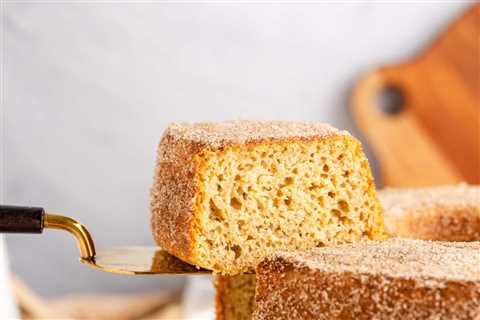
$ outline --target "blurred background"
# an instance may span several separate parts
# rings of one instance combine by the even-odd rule
[[[156,148],[163,130],[172,122],[214,121],[232,119],[299,120],[327,122],[359,134],[352,120],[349,103],[355,82],[367,72],[383,65],[405,61],[423,51],[439,33],[473,3],[462,1],[439,1],[398,3],[390,2],[251,3],[215,2],[206,3],[85,1],[2,1],[1,201],[6,204],[35,205],[77,218],[89,228],[98,247],[121,245],[152,245],[148,207],[149,190],[152,180]],[[129,277],[98,272],[79,264],[77,246],[68,234],[48,230],[42,235],[9,235],[6,239],[11,271],[42,298],[58,298],[68,294],[155,292],[180,290],[186,279],[179,277]],[[209,279],[196,286],[211,293]],[[377,168],[375,158],[367,146],[372,164]],[[382,184],[379,171],[375,168],[378,184]]]

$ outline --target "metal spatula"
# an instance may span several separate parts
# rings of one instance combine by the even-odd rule
[[[197,275],[211,273],[209,270],[201,269],[186,263],[171,255],[164,250],[157,247],[149,246],[131,246],[110,248],[96,252],[93,240],[90,234],[85,226],[73,219],[66,216],[54,214],[46,213],[43,208],[36,207],[8,206],[2,205],[0,208],[0,233],[42,233],[44,228],[49,229],[59,229],[67,231],[74,236],[78,244],[80,252],[80,261],[90,267],[107,272],[131,275]]]

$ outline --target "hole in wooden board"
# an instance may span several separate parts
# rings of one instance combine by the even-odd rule
[[[403,111],[405,106],[405,96],[401,89],[393,85],[389,85],[380,89],[378,93],[375,98],[375,104],[379,110],[388,115],[396,115]]]

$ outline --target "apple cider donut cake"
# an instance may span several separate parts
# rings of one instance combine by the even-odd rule
[[[309,319],[321,320],[348,319],[401,319],[405,320],[428,319],[462,319],[469,320],[480,319],[480,242],[439,242],[393,238],[385,241],[373,241],[369,243],[344,245],[333,247],[316,248],[307,252],[278,252],[265,259],[257,266],[255,320]]]
[[[444,186],[408,189],[399,189],[389,188],[382,190],[378,193],[383,210],[386,231],[391,236],[406,238],[447,241],[480,241],[480,186],[460,184],[455,186]]]
[[[151,189],[151,223],[154,237],[159,246],[185,261],[221,274],[234,275],[252,271],[261,259],[277,250],[306,250],[322,246],[353,242],[362,239],[377,239],[384,236],[381,212],[368,162],[362,151],[360,143],[346,131],[340,131],[326,124],[315,123],[233,121],[217,123],[172,124],[165,132],[159,145],[157,162],[153,185]]]

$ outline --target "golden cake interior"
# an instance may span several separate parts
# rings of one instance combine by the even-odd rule
[[[383,224],[369,165],[357,140],[347,135],[338,135],[319,140],[301,140],[270,143],[266,142],[228,146],[220,150],[205,150],[194,157],[198,169],[196,178],[198,191],[195,204],[194,250],[202,266],[226,274],[234,274],[251,271],[262,258],[276,250],[306,250],[313,247],[358,241],[362,239],[377,239],[383,237]]]
[[[217,320],[228,320],[232,319],[239,320],[251,320],[255,304],[254,300],[256,279],[254,274],[242,274],[244,275],[228,276],[218,276],[215,281],[216,295],[216,300]]]

